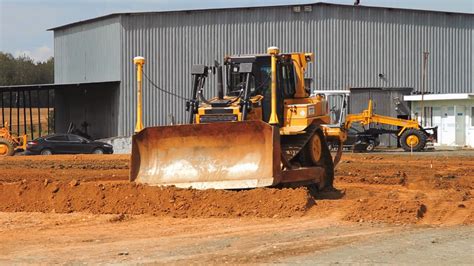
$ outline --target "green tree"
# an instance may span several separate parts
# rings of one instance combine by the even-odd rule
[[[15,85],[42,84],[54,83],[54,61],[53,57],[43,62],[36,62],[31,58],[25,55],[20,56],[16,58],[9,53],[0,52],[0,86]]]
[[[15,74],[15,59],[11,54],[5,53],[0,52],[0,86],[3,85],[13,85]]]
[[[0,52],[0,86],[19,85],[44,84],[49,84],[54,83],[54,61],[53,57],[43,62],[36,62],[31,58],[25,55],[14,58],[13,54]],[[16,92],[13,92],[12,102],[10,104],[10,95],[9,91],[0,92],[0,101],[3,94],[3,103],[5,107],[12,105],[15,106],[16,96]],[[36,106],[38,102],[38,93],[32,93],[32,103]],[[46,102],[44,93],[42,93],[41,100],[42,102]]]

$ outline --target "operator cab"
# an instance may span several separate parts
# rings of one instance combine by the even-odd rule
[[[227,79],[227,96],[232,97],[242,97],[242,92],[246,86],[247,75],[249,74],[249,96],[252,97],[259,95],[263,96],[262,103],[262,120],[268,121],[271,111],[271,56],[267,54],[263,55],[227,57],[225,61],[225,68]],[[295,97],[297,80],[295,66],[290,54],[282,54],[277,59],[277,113],[280,123],[283,121],[283,99],[291,99]],[[242,71],[240,66],[251,64],[251,70],[248,74],[246,70]],[[309,88],[306,88],[308,96],[309,94]]]
[[[245,72],[240,71],[240,64],[252,64],[252,70],[250,73],[250,88],[251,96],[260,95],[265,95],[271,88],[271,56],[267,55],[256,55],[258,56],[227,57],[225,63],[227,78],[227,82],[228,96],[238,96],[240,91],[246,86],[246,77]],[[291,55],[282,55],[278,58],[277,69],[277,87],[282,89],[284,98],[293,98],[296,92],[296,84],[297,82],[295,69]]]
[[[208,66],[198,65],[193,66],[192,73],[194,78],[193,97],[187,104],[187,111],[191,110],[189,123],[201,123],[224,122],[251,120],[258,120],[269,121],[272,110],[272,54],[260,54],[258,55],[242,55],[225,57],[223,65]],[[304,74],[307,63],[312,61],[312,53],[296,53],[292,54],[276,54],[276,88],[275,99],[276,105],[275,112],[280,126],[285,126],[285,115],[289,112],[285,106],[296,110],[300,104],[307,105],[306,99],[310,96],[310,92],[305,83]],[[204,95],[204,84],[207,77],[211,73],[217,74],[217,97],[207,99]]]

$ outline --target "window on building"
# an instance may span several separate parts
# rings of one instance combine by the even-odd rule
[[[474,127],[474,106],[472,107],[471,108],[471,127]]]
[[[413,116],[412,119],[414,119],[419,122],[420,122],[420,111],[419,107],[415,107],[417,108],[414,108],[413,112]]]
[[[442,111],[441,107],[433,107],[432,110],[432,127],[437,126],[440,128],[441,128]]]
[[[424,111],[423,124],[424,127],[431,127],[433,124],[433,117],[432,112],[433,108],[431,107],[424,107]]]
[[[423,107],[423,112],[420,111],[420,107],[415,109],[414,118],[415,119],[424,127],[431,127],[433,124],[433,107],[432,107],[427,106]]]

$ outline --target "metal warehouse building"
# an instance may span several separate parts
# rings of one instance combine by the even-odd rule
[[[135,67],[132,62],[133,57],[140,55],[146,57],[145,74],[162,88],[184,97],[190,97],[192,81],[190,71],[193,64],[213,64],[214,60],[222,61],[224,55],[235,54],[264,53],[269,46],[277,46],[283,51],[299,51],[314,52],[315,60],[308,72],[308,76],[313,78],[313,88],[319,90],[337,90],[353,88],[406,89],[415,93],[421,91],[423,52],[430,52],[427,73],[427,92],[433,94],[474,93],[473,83],[474,69],[474,15],[470,14],[316,3],[303,5],[134,13],[118,13],[53,28],[54,33],[55,83],[81,85],[55,90],[56,132],[66,131],[70,121],[80,125],[87,121],[89,135],[97,138],[132,135],[134,129],[135,117]],[[145,126],[160,125],[169,123],[169,115],[175,116],[178,123],[185,121],[185,101],[158,90],[144,81],[144,114]],[[368,102],[363,98],[359,106],[365,106]]]

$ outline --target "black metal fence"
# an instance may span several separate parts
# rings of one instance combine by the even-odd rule
[[[28,135],[28,139],[32,139],[55,132],[54,113],[54,89],[45,89],[37,88],[35,89],[0,89],[0,96],[1,118],[2,126],[8,125],[10,131],[18,135]]]

